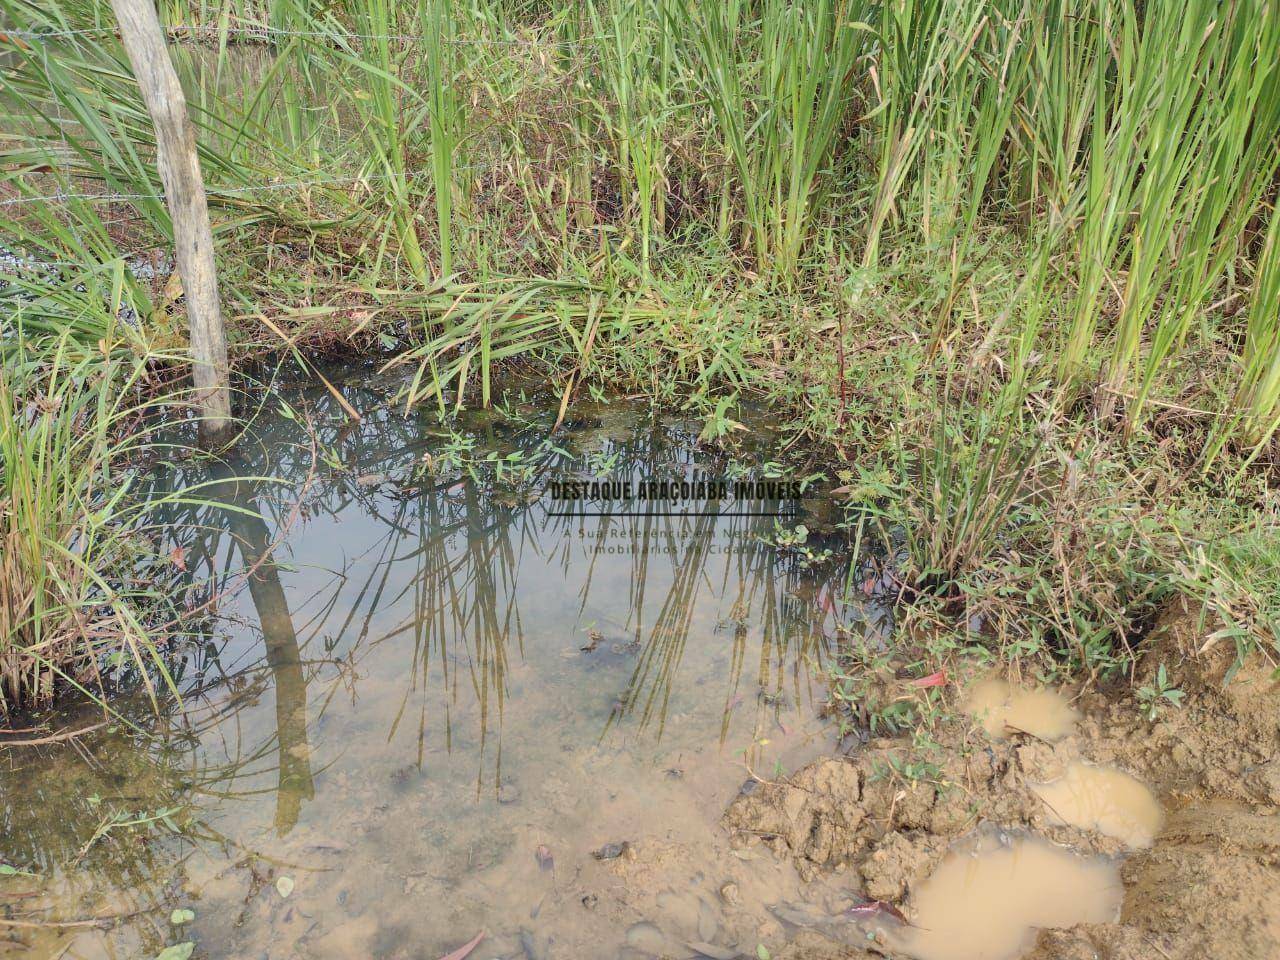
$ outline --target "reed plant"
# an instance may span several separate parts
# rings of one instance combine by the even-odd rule
[[[1261,5],[1241,4],[1224,15],[1218,4],[1148,5],[1141,12],[1123,3],[1104,3],[1094,38],[1093,77],[1086,85],[1077,74],[1074,88],[1092,94],[1092,114],[1083,133],[1085,156],[1075,190],[1064,195],[1074,248],[1074,304],[1061,351],[1060,372],[1069,383],[1105,367],[1109,408],[1137,375],[1141,384],[1131,416],[1138,414],[1159,368],[1208,302],[1235,248],[1233,240],[1273,175],[1280,116],[1274,108],[1276,13]],[[1111,319],[1111,334],[1100,345],[1096,329],[1101,319]]]
[[[454,22],[451,0],[420,0],[419,17],[425,39],[425,50],[427,57],[427,109],[429,113],[429,147],[439,255],[439,275],[447,278],[453,271],[453,208],[455,187],[453,171],[456,153],[462,141],[465,119],[455,87]]]
[[[642,270],[649,271],[654,244],[665,227],[665,202],[670,171],[669,145],[675,134],[672,122],[678,76],[671,0],[588,0],[586,24],[598,67],[589,74],[595,89],[589,100],[608,136],[620,189],[637,234]]]
[[[758,5],[739,0],[721,4],[678,3],[674,8],[680,32],[692,38],[696,57],[689,66],[698,78],[714,122],[714,131],[735,177],[722,179],[722,190],[737,192],[741,207],[741,233],[758,266],[784,279],[793,275],[816,212],[832,182],[832,162],[837,139],[846,122],[856,93],[854,66],[866,43],[867,32],[847,3],[827,0],[806,4],[769,0]]]
[[[166,608],[163,593],[150,587],[140,573],[146,550],[133,529],[140,505],[130,501],[130,485],[122,480],[122,467],[143,449],[149,431],[138,428],[146,413],[135,397],[147,366],[138,360],[104,359],[100,351],[82,349],[65,333],[49,342],[29,343],[21,329],[6,347],[0,367],[0,714],[35,703],[48,703],[59,688],[71,685],[91,694],[101,688],[102,672],[111,659],[136,666],[142,677],[168,682],[169,675],[148,620],[148,612]]]
[[[955,164],[955,141],[948,147],[944,142],[948,117],[955,118],[969,106],[960,99],[961,87],[974,73],[971,58],[983,24],[983,7],[977,4],[954,4],[936,0],[905,0],[881,5],[877,33],[877,55],[871,71],[875,102],[869,114],[875,125],[876,166],[863,260],[864,267],[878,263],[882,236],[891,216],[900,210],[903,190],[918,176],[926,195],[938,189],[937,178],[953,180],[961,175]],[[931,155],[934,146],[943,148]],[[933,204],[926,198],[926,209]]]
[[[1280,426],[1280,218],[1273,209],[1258,260],[1256,276],[1248,309],[1239,385],[1234,397],[1234,405],[1238,422],[1236,433],[1240,440],[1256,453],[1275,435]]]
[[[753,390],[802,412],[804,429],[852,449],[875,446],[897,416],[912,427],[891,445],[901,483],[892,494],[922,584],[944,594],[1006,541],[1045,466],[1038,454],[1042,423],[1090,428],[1137,472],[1153,438],[1175,437],[1240,471],[1267,469],[1280,411],[1280,257],[1274,208],[1280,153],[1280,7],[1251,0],[990,0],[587,0],[549,5],[498,0],[349,0],[321,7],[292,0],[164,0],[174,55],[187,88],[207,184],[233,347],[378,342],[411,371],[401,402],[489,405],[501,365],[535,361],[565,405],[592,374],[615,375],[662,397],[713,409]],[[163,257],[171,233],[155,169],[155,141],[112,25],[89,0],[1,0],[0,255],[0,304],[44,344],[65,343],[59,370],[76,349],[82,383],[137,356],[180,355],[182,296]],[[961,386],[966,365],[992,380],[981,396]],[[88,595],[76,585],[41,609]],[[876,390],[902,388],[886,406]]]

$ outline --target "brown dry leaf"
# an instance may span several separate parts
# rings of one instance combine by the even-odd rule
[[[535,854],[535,858],[538,865],[542,870],[546,871],[554,869],[554,859],[550,849],[546,845],[540,844],[536,849]]]
[[[904,914],[893,904],[883,900],[873,900],[857,904],[849,908],[847,912],[851,917],[863,919],[881,915],[887,916],[905,925],[910,926],[910,922]]]
[[[470,941],[449,954],[442,956],[439,960],[463,960],[475,949],[485,936],[485,931],[482,930]]]

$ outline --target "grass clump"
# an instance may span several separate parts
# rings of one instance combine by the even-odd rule
[[[709,439],[730,433],[736,404],[763,397],[787,420],[789,448],[816,442],[905,540],[901,578],[922,620],[983,623],[987,640],[1015,654],[1045,650],[1091,668],[1117,664],[1161,597],[1177,585],[1258,625],[1271,614],[1243,598],[1273,587],[1269,551],[1224,548],[1273,536],[1280,400],[1280,223],[1275,211],[1280,144],[1280,12],[1274,4],[1119,0],[892,0],[731,0],[588,0],[573,4],[359,0],[333,4],[167,1],[163,8],[201,143],[233,350],[242,359],[266,347],[384,349],[413,371],[401,403],[490,404],[497,368],[518,363],[541,372],[567,407],[584,386],[616,385],[702,414]],[[6,22],[0,222],[5,244],[61,266],[38,276],[16,270],[4,295],[46,334],[91,346],[126,318],[133,350],[178,350],[183,305],[163,259],[170,231],[154,171],[154,140],[112,26],[85,0],[0,0]]]
[[[146,437],[145,409],[129,399],[146,371],[142,364],[84,353],[66,337],[32,352],[21,343],[5,352],[0,368],[0,715],[31,704],[47,704],[61,686],[101,689],[103,667],[131,663],[144,676],[167,676],[148,615],[166,607],[164,593],[140,580],[148,557],[132,523],[137,511],[121,469],[142,450]]]

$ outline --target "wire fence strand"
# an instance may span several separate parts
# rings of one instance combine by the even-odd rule
[[[356,184],[374,185],[398,179],[398,175],[388,174],[377,174],[281,181],[235,187],[219,187],[206,185],[206,192],[214,199],[225,196],[250,196],[264,192]],[[76,200],[107,202],[129,202],[143,200],[164,201],[164,193],[76,192],[57,191],[49,194],[36,194],[0,200],[0,209],[30,204],[66,202]],[[494,163],[474,163],[453,166],[455,173],[479,169],[493,169]]]
[[[420,34],[406,33],[360,33],[341,30],[290,30],[264,25],[238,27],[232,26],[210,26],[190,24],[172,24],[164,26],[171,39],[180,38],[184,35],[216,37],[223,36],[243,36],[263,40],[278,38],[308,38],[312,39],[422,41],[439,39]],[[447,43],[463,45],[526,46],[575,46],[610,38],[605,34],[594,34],[571,38],[542,37],[532,38],[515,37],[503,38],[444,38]],[[67,39],[82,37],[118,37],[116,28],[101,26],[89,28],[50,30],[26,29],[0,29],[0,39],[36,40]]]

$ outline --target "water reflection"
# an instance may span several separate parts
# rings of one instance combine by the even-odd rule
[[[212,505],[168,507],[175,547],[182,551],[194,603],[217,595],[220,619],[192,645],[178,670],[184,697],[152,739],[113,733],[84,746],[93,760],[163,771],[163,785],[130,802],[144,809],[179,795],[188,814],[178,838],[159,832],[146,865],[121,873],[114,845],[92,849],[77,869],[97,890],[143,892],[150,905],[199,903],[194,935],[220,945],[217,954],[392,955],[401,947],[436,956],[479,928],[492,931],[494,956],[515,956],[525,941],[560,944],[573,956],[621,947],[618,918],[642,919],[620,900],[607,912],[584,914],[581,893],[545,875],[533,854],[542,846],[554,851],[558,876],[579,877],[607,869],[590,856],[601,844],[659,836],[699,859],[695,873],[710,883],[720,810],[751,772],[774,775],[830,747],[821,709],[844,571],[770,545],[775,532],[767,503],[737,514],[565,516],[540,494],[548,476],[681,477],[695,473],[748,476],[760,466],[697,447],[694,427],[621,404],[583,405],[564,433],[550,434],[556,407],[516,398],[500,416],[470,415],[446,427],[428,412],[404,415],[384,402],[394,386],[362,374],[342,387],[363,420],[352,423],[326,392],[282,389],[234,464],[186,463],[156,475],[155,483],[178,488],[199,484]],[[76,933],[74,950],[151,951],[166,932],[138,920],[113,931]],[[9,823],[21,818],[34,844],[52,842],[66,826],[44,821],[26,792],[6,791]],[[69,877],[65,844],[42,860],[54,878]],[[287,905],[270,892],[281,874],[298,882]],[[49,761],[71,770],[89,761],[69,749]]]
[[[270,531],[260,512],[255,485],[241,476],[231,465],[218,463],[211,470],[214,483],[203,488],[202,495],[227,506],[221,515],[241,556],[251,598],[264,643],[266,661],[273,679],[278,753],[278,779],[275,826],[281,836],[288,832],[296,823],[302,802],[314,796],[307,731],[307,687],[299,646],[277,564],[271,559],[272,543]]]

